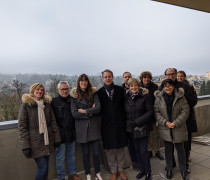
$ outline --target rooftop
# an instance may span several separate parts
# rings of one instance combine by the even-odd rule
[[[191,158],[190,166],[191,172],[189,175],[190,180],[210,180],[210,146],[206,145],[196,144],[198,143],[192,143]],[[156,157],[152,157],[151,159],[152,173],[152,179],[155,180],[162,180],[167,179],[165,175],[166,175],[165,166],[165,161],[160,160]],[[135,180],[138,173],[138,172],[131,169],[132,168],[127,168],[126,167],[125,172],[127,175],[129,180]],[[181,180],[182,178],[180,173],[178,164],[178,160],[176,156],[176,151],[175,154],[177,166],[173,171],[173,180]],[[110,180],[110,175],[111,175],[102,165],[101,170],[101,174],[104,180]],[[84,179],[86,178],[84,172],[81,172],[79,175]],[[164,148],[162,148],[161,152],[164,156]],[[94,174],[92,174],[92,177],[94,177]],[[119,176],[117,180],[120,180]]]

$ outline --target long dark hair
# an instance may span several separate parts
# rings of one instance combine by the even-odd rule
[[[92,86],[87,75],[85,74],[81,74],[78,79],[77,82],[77,86],[76,91],[78,95],[78,98],[76,98],[80,101],[84,98],[86,99],[84,100],[90,101],[92,96]],[[83,80],[87,81],[88,83],[87,87],[85,91],[85,92],[80,89],[80,81],[84,81]]]

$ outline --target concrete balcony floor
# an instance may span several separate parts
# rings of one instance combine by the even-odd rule
[[[192,180],[210,180],[210,146],[203,145],[192,143],[191,158],[190,166],[191,172],[189,175],[189,179]],[[152,179],[155,180],[162,180],[167,179],[165,175],[166,174],[165,167],[165,161],[160,161],[157,157],[153,156],[151,159],[152,173]],[[182,180],[178,165],[178,160],[176,155],[176,151],[175,150],[175,155],[177,167],[173,169],[173,176],[172,180]],[[128,168],[124,170],[128,177],[128,180],[135,180],[138,172],[131,169],[132,168]],[[102,165],[101,170],[101,174],[104,180],[109,180],[111,175]],[[84,172],[80,172],[79,174],[82,179],[85,180],[86,178]],[[95,179],[93,172],[94,172],[92,169],[92,179],[96,180]],[[164,148],[162,148],[161,152],[164,156]],[[118,177],[118,180],[120,180],[120,177]],[[141,178],[144,179],[144,178],[145,177]]]

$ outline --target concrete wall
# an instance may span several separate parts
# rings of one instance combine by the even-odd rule
[[[33,180],[36,172],[36,165],[33,159],[26,159],[23,155],[20,149],[18,139],[17,120],[15,125],[15,123],[8,125],[2,125],[5,123],[0,123],[0,180]],[[194,134],[194,136],[201,135],[208,133],[210,133],[210,99],[206,99],[204,100],[200,100],[196,106],[195,111],[197,120],[198,128],[198,133]],[[83,171],[82,155],[80,145],[76,143],[76,160],[77,172]],[[53,180],[56,176],[55,159],[55,154],[50,155],[49,180]],[[127,153],[125,167],[129,165],[130,160],[129,155],[127,149],[126,150]],[[104,157],[104,153],[102,149],[102,163],[105,162]]]
[[[11,129],[7,129],[11,127],[11,126],[2,128],[1,123],[0,126],[1,126],[0,131],[0,180],[33,180],[35,176],[37,168],[34,159],[28,159],[24,157],[20,148],[18,138],[18,129],[14,126],[18,126],[16,121],[16,125],[13,124]],[[82,157],[82,153],[80,145],[76,143],[76,148],[75,152],[76,160],[76,168],[77,172],[79,172],[84,171]],[[48,179],[51,180],[55,179],[57,176],[55,162],[55,153],[53,153],[50,157],[49,175]],[[103,164],[107,166],[104,152],[102,148],[102,143],[101,146],[101,164]],[[125,168],[126,166],[127,168],[130,163],[130,158],[131,157],[127,156],[125,162]],[[128,154],[128,150],[126,148],[126,154]],[[93,164],[92,159],[91,160],[91,164]]]
[[[209,133],[210,133],[210,99],[202,99],[204,100],[199,100],[195,108],[195,111],[198,128],[198,132],[197,133],[193,133],[193,136],[198,136],[203,135]]]

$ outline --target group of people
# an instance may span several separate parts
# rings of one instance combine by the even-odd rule
[[[64,165],[66,160],[68,175],[68,180],[80,180],[81,178],[76,174],[75,161],[75,141],[81,145],[83,156],[83,163],[87,180],[91,180],[90,150],[92,153],[95,175],[95,180],[101,180],[103,179],[100,173],[100,140],[102,140],[104,150],[111,175],[109,180],[116,180],[119,175],[122,180],[128,180],[127,176],[123,171],[125,156],[125,147],[128,146],[133,169],[139,171],[135,178],[140,179],[145,176],[145,180],[152,180],[150,159],[153,155],[153,151],[159,159],[164,160],[163,156],[160,152],[160,138],[164,141],[165,146],[166,170],[166,175],[167,179],[172,179],[172,171],[176,164],[174,156],[174,145],[177,151],[179,166],[183,179],[187,180],[190,172],[188,161],[190,158],[192,132],[196,132],[197,128],[195,116],[193,107],[197,104],[197,98],[196,93],[192,85],[185,79],[186,75],[184,71],[178,71],[174,68],[168,68],[165,72],[165,78],[159,87],[152,82],[152,73],[147,71],[141,73],[140,80],[133,78],[130,72],[124,72],[123,77],[124,83],[120,86],[114,84],[113,79],[113,72],[107,69],[102,72],[102,77],[104,84],[99,90],[92,86],[86,74],[81,74],[78,79],[76,87],[71,90],[67,81],[60,81],[57,87],[58,92],[58,96],[52,99],[45,94],[45,90],[43,85],[38,83],[33,84],[30,88],[30,94],[24,94],[22,97],[22,103],[19,113],[18,121],[20,145],[23,153],[27,158],[34,158],[38,169],[34,180],[47,180],[48,174],[49,155],[56,149],[56,164],[58,180],[64,180],[66,175]]]

